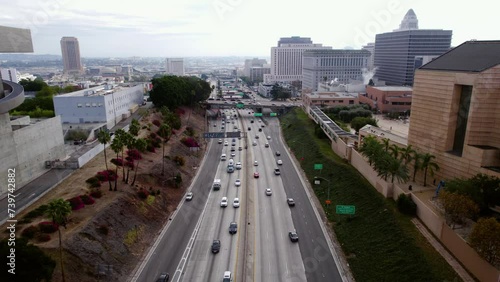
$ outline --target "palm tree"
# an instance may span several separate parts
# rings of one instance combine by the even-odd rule
[[[136,139],[128,132],[123,136],[123,140],[124,144],[128,150],[131,150],[135,148],[135,141]],[[128,183],[128,179],[130,170],[130,166],[127,166],[127,173],[125,178],[124,179],[125,183],[129,184]]]
[[[439,170],[439,166],[436,162],[432,161],[435,159],[435,156],[431,154],[427,153],[422,156],[422,166],[421,166],[424,171],[424,187],[426,186],[427,172],[429,171],[432,177],[434,174],[434,172]]]
[[[166,123],[162,123],[157,133],[162,139],[163,137],[162,156],[162,175],[164,175],[164,169],[165,149],[166,143],[170,137],[171,131],[171,130],[170,126]]]
[[[409,175],[407,166],[403,164],[402,160],[400,160],[388,154],[383,154],[375,163],[375,169],[380,177],[384,178],[384,180],[391,179],[391,183],[394,183],[394,180],[397,179],[399,183],[405,182],[409,179]]]
[[[416,151],[414,151],[411,158],[412,158],[413,162],[413,182],[415,182],[416,174],[421,168],[422,166],[422,161],[423,155],[419,153]]]
[[[131,124],[129,126],[129,133],[133,135],[134,136],[138,136],[138,134],[140,129],[140,125],[137,119],[132,119]]]
[[[385,152],[388,152],[389,150],[390,144],[390,140],[389,138],[386,138],[382,139],[382,141],[383,147]]]
[[[108,170],[109,171],[107,162],[106,145],[110,142],[111,138],[110,134],[106,131],[101,128],[98,133],[97,136],[98,141],[104,146],[104,152],[106,171],[108,176],[109,190],[110,191],[112,191],[111,180],[110,182]]]
[[[134,146],[139,152],[143,152],[146,150],[147,146],[147,142],[145,139],[141,138],[137,139],[136,139],[134,143],[135,143]],[[141,158],[142,160],[142,156],[139,155],[137,160],[137,164],[134,168],[135,172],[134,171],[134,176],[133,180],[131,184],[133,186],[135,183],[138,169],[140,161]]]
[[[123,176],[122,181],[126,182],[125,181],[125,167],[124,150],[124,146],[128,145],[127,144],[127,135],[129,135],[127,132],[122,129],[118,129],[115,133],[115,137],[114,140],[116,140],[120,142],[122,146],[121,149],[121,155],[123,163],[122,168],[122,174]]]
[[[415,152],[415,151],[412,147],[412,145],[408,145],[407,147],[401,149],[400,153],[400,157],[402,161],[403,160],[405,165],[406,165],[413,160],[412,156]]]
[[[400,157],[401,149],[400,147],[395,144],[392,144],[389,149],[390,153],[394,158],[398,159]]]
[[[66,228],[67,218],[71,213],[71,206],[69,202],[65,200],[61,199],[55,199],[50,202],[47,207],[45,214],[51,218],[53,223],[57,224]],[[62,229],[58,228],[59,242],[59,250],[61,267],[62,279],[63,282],[65,281],[65,277],[63,260],[62,245],[62,241],[61,230]]]
[[[115,137],[110,145],[112,150],[116,153],[116,161],[118,161],[119,155],[123,148],[123,144],[120,138],[116,135],[115,136]],[[115,171],[116,176],[115,179],[114,191],[117,191],[117,185],[118,173],[117,175],[118,169],[118,162],[116,162],[115,165],[116,168]],[[123,161],[125,160],[122,160],[122,167],[123,165]],[[119,133],[122,134],[124,133]]]
[[[382,144],[373,136],[366,136],[363,141],[363,143],[360,149],[361,153],[368,158],[370,166],[375,161],[382,151]]]

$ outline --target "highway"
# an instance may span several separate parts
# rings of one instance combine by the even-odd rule
[[[242,162],[242,169],[231,173],[227,173],[227,164],[230,158],[231,139],[223,139],[229,142],[228,147],[218,143],[216,138],[209,143],[208,153],[192,186],[193,200],[181,204],[174,218],[164,231],[132,281],[154,281],[162,271],[170,273],[171,281],[221,281],[224,271],[231,271],[234,281],[342,281],[332,254],[320,224],[296,169],[282,142],[278,120],[273,118],[259,122],[260,117],[256,117],[247,109],[241,109],[239,113],[240,118],[233,123],[225,124],[225,131],[233,131],[235,126],[248,134],[246,138],[236,139],[234,162]],[[210,251],[213,239],[221,240],[220,253],[214,254]],[[217,191],[211,189],[214,178],[221,179],[222,187]],[[216,132],[222,130],[220,118],[214,126],[212,121],[209,131]],[[287,233],[294,230],[298,233],[299,241],[292,243]],[[233,235],[228,232],[230,222],[236,222],[238,226],[237,233]],[[290,197],[295,200],[296,205],[290,208],[285,200]],[[224,208],[220,205],[222,197],[228,197],[228,206]],[[234,208],[232,204],[235,197],[240,199],[240,208]],[[227,155],[227,161],[221,161],[220,157],[223,152]],[[274,169],[280,167],[281,175],[274,175]],[[241,186],[235,187],[235,179],[241,179]],[[266,195],[265,188],[271,188],[272,195]],[[277,166],[277,159],[283,160],[283,165]],[[254,172],[259,172],[259,178],[254,178]],[[280,156],[276,156],[276,151],[282,152]],[[269,142],[269,148],[263,145]],[[256,146],[251,145],[256,140]]]

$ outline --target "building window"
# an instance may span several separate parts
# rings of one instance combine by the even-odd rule
[[[459,85],[459,90],[454,93],[459,93],[460,96],[458,100],[458,107],[456,123],[453,146],[452,152],[460,156],[462,155],[465,137],[467,130],[468,117],[472,92],[472,86],[466,85]]]

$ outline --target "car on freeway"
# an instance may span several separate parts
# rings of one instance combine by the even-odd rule
[[[280,156],[281,155],[279,151],[277,151],[275,152],[276,156]]]
[[[257,141],[255,139],[252,144],[253,146],[257,146]]]
[[[258,166],[258,161],[254,161],[254,166]]]
[[[241,162],[237,162],[235,166],[236,169],[238,170],[242,169],[242,165]]]
[[[268,148],[269,147],[269,143],[265,143],[265,147]]]
[[[278,159],[280,160],[277,160],[277,165],[282,165],[283,164],[282,160]]]
[[[269,136],[267,136],[267,140],[271,140],[271,137]]]
[[[294,202],[293,198],[287,198],[287,204],[290,206],[295,206],[295,202]]]
[[[253,176],[255,177],[253,178],[259,178],[259,173],[258,172],[254,172]]]
[[[232,280],[232,276],[230,271],[225,271],[223,275],[223,279],[222,282],[231,282]]]
[[[222,197],[222,199],[220,205],[222,207],[227,207],[228,203],[227,197]]]
[[[240,146],[239,145],[238,151],[242,151],[242,147]],[[241,137],[240,136],[240,138],[241,138]]]
[[[233,202],[233,206],[234,208],[238,208],[240,206],[240,202],[239,198],[234,198]]]
[[[231,157],[235,157],[235,152],[231,152],[230,156],[231,154]]]
[[[168,282],[169,280],[169,274],[164,272],[165,273],[161,273],[159,277],[156,281],[157,282]]]
[[[233,166],[228,166],[227,169],[228,174],[229,173],[233,173],[235,169],[234,168]]]
[[[279,168],[275,168],[274,170],[274,174],[276,175],[280,175],[280,169]]]
[[[270,188],[266,188],[265,192],[267,196],[271,196],[272,194],[272,190]]]
[[[222,139],[219,139],[218,142],[218,144],[222,144],[223,143]]]
[[[289,233],[289,237],[292,243],[293,242],[298,242],[299,238],[297,232],[295,231],[290,231]]]
[[[235,222],[231,222],[229,228],[229,233],[232,234],[236,234],[237,232],[237,223]]]
[[[213,242],[211,248],[212,253],[217,254],[215,253],[219,253],[221,245],[220,240],[216,239],[217,240],[213,240]]]
[[[262,128],[259,128],[258,131],[261,132],[262,132]]]
[[[251,123],[254,123],[254,120],[252,118]]]
[[[265,124],[261,124],[261,127],[264,128],[265,126]]]
[[[224,146],[228,146],[229,144],[226,140],[224,143]]]
[[[257,135],[256,134],[255,139],[259,139],[259,136]]]
[[[237,187],[241,186],[241,180],[240,179],[236,179],[235,182],[235,186],[237,186]]]
[[[191,201],[193,198],[193,192],[188,192],[190,193],[187,193],[186,197],[186,201]]]

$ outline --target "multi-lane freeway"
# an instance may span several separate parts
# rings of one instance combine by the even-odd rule
[[[228,119],[223,125],[220,119],[210,125],[211,131],[234,131],[241,130],[246,136],[240,139],[225,139],[220,145],[217,139],[210,141],[206,156],[192,185],[193,199],[182,203],[133,277],[133,281],[156,281],[160,274],[165,272],[170,274],[170,281],[222,281],[224,272],[230,271],[233,281],[342,281],[335,259],[320,222],[312,206],[302,180],[281,139],[278,121],[273,119],[261,121],[259,117],[253,117],[251,110],[224,110],[230,117],[237,113],[238,119]],[[231,159],[236,163],[241,161],[241,168],[229,174],[226,168]],[[220,240],[220,249],[218,253],[212,253],[212,240]],[[221,179],[221,190],[211,189],[214,179]],[[289,237],[290,231],[296,231],[299,238],[298,242],[292,242]],[[233,222],[237,224],[236,234],[230,234],[229,225]],[[228,207],[221,207],[222,196],[228,198]],[[233,207],[233,198],[239,198],[240,207]],[[287,198],[294,198],[295,206],[288,206]],[[227,154],[227,160],[221,160],[221,154]],[[235,184],[237,178],[241,183],[240,187]],[[277,167],[280,171],[279,176],[274,172]],[[232,142],[236,150],[231,152]],[[277,164],[280,159],[283,165]],[[229,142],[226,147],[224,141]],[[271,193],[265,191],[269,188]]]

